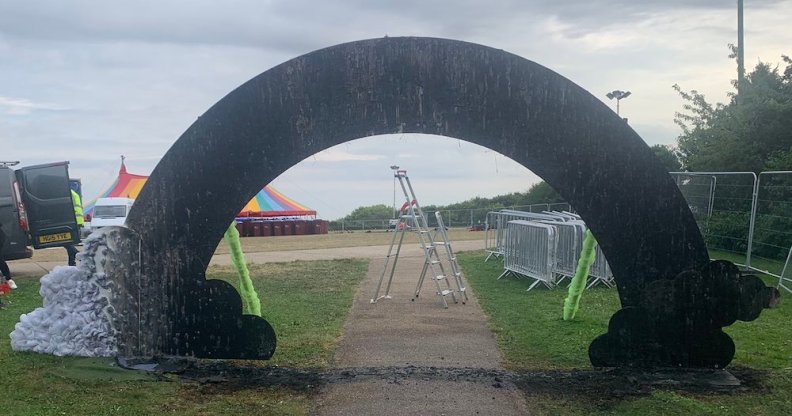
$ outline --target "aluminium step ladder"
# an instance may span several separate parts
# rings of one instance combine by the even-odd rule
[[[426,275],[430,272],[430,277],[435,285],[436,293],[440,298],[444,308],[449,307],[446,297],[450,297],[453,302],[458,303],[455,292],[459,292],[464,302],[468,299],[458,266],[444,227],[440,228],[442,241],[436,241],[430,230],[426,219],[416,199],[415,194],[405,170],[395,170],[394,177],[399,180],[406,201],[399,212],[403,213],[399,218],[386,258],[385,264],[371,301],[372,305],[381,299],[391,299],[390,290],[405,234],[412,229],[416,233],[425,258],[422,271],[414,293],[415,298],[419,297]],[[452,277],[457,287],[453,288],[446,273],[445,268],[438,252],[438,246],[444,246],[452,272]],[[389,275],[384,295],[379,295],[383,282],[389,270]]]
[[[433,239],[435,247],[439,246],[443,247],[446,255],[447,262],[450,266],[453,279],[456,286],[456,290],[461,294],[463,304],[465,304],[468,298],[464,281],[458,265],[457,260],[447,233],[441,213],[438,210],[435,214],[438,226]],[[419,283],[419,288],[421,285],[426,273],[426,262]]]

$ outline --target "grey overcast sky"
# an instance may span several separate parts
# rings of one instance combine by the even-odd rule
[[[648,144],[674,144],[679,132],[672,119],[683,103],[670,87],[677,82],[684,90],[697,89],[713,101],[724,101],[737,69],[728,56],[727,44],[736,42],[736,0],[486,0],[319,1],[207,0],[117,2],[93,0],[0,0],[0,160],[20,160],[25,165],[69,159],[72,176],[83,179],[85,197],[91,199],[113,182],[122,153],[131,172],[148,175],[166,150],[199,115],[241,83],[288,59],[338,43],[385,36],[427,36],[465,40],[509,51],[548,67],[574,81],[614,108],[604,94],[615,89],[630,90],[634,94],[622,102],[622,114]],[[312,156],[277,178],[272,184],[289,196],[314,209],[326,220],[341,217],[359,205],[392,204],[391,163],[407,168],[422,204],[442,204],[526,189],[539,179],[521,166],[496,153],[466,142],[440,137],[419,148],[417,138],[407,135],[355,140]],[[745,0],[746,66],[750,69],[760,60],[777,64],[782,54],[792,54],[792,0]]]

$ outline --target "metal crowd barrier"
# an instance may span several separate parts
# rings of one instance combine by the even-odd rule
[[[610,288],[615,287],[615,280],[609,265],[599,245],[597,245],[596,250],[594,263],[591,266],[589,273],[589,281],[586,288],[591,288],[601,283]]]
[[[543,211],[542,214],[546,214],[559,219],[563,221],[569,221],[580,220],[580,216],[564,211]]]
[[[556,262],[557,230],[553,225],[523,220],[513,220],[508,222],[505,228],[507,229],[504,257],[504,271],[498,279],[511,274],[528,277],[536,280],[527,290],[531,291],[539,282],[552,289],[556,284],[554,268]]]
[[[566,278],[572,278],[576,271],[586,228],[584,222],[579,220],[572,220],[565,222],[541,222],[556,227],[558,237],[555,262],[553,271],[556,276],[556,284],[558,284]]]
[[[485,248],[488,252],[487,260],[491,257],[504,257],[504,271],[499,278],[512,274],[529,277],[536,280],[527,290],[533,289],[540,282],[549,288],[555,287],[566,278],[572,278],[576,272],[585,233],[587,227],[577,214],[565,211],[547,211],[536,213],[504,209],[496,212],[489,212],[486,219],[485,238]],[[590,268],[587,288],[602,284],[608,287],[615,287],[615,279],[601,248],[597,245],[594,262]],[[792,276],[792,266],[789,272]]]
[[[485,228],[485,250],[489,253],[485,260],[485,262],[492,257],[502,257],[505,253],[506,242],[508,239],[508,229],[507,224],[511,221],[517,220],[532,221],[538,221],[542,220],[549,221],[566,221],[563,216],[553,213],[535,213],[504,209],[503,210],[488,213]]]
[[[485,262],[493,255],[498,256],[501,254],[497,247],[498,235],[497,235],[499,227],[497,225],[499,213],[492,211],[486,214],[484,234],[484,248],[488,255]]]
[[[569,216],[576,220],[580,220],[582,219],[580,216],[580,215],[570,212],[566,211],[561,211],[561,213]]]
[[[778,277],[779,278],[779,282],[777,287],[780,289],[782,288],[791,293],[792,293],[792,267],[790,267],[790,259],[792,256],[792,247],[791,247],[781,273]]]

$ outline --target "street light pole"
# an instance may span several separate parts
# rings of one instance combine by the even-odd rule
[[[743,88],[745,70],[744,63],[744,28],[743,5],[743,0],[738,0],[738,31],[737,54],[738,73],[737,88],[737,97],[736,95],[738,105],[742,100],[741,92]]]
[[[606,96],[611,100],[615,98],[617,101],[617,115],[620,115],[620,100],[629,97],[632,93],[629,91],[614,90],[614,91],[607,93]]]
[[[391,165],[390,167],[393,171],[393,211],[394,219],[398,218],[396,207],[396,174],[399,168],[399,166],[395,165]]]

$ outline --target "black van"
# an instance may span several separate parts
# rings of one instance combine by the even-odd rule
[[[57,247],[80,242],[79,230],[74,216],[68,172],[68,162],[62,162],[25,167],[16,170],[12,169],[17,163],[0,162],[0,220],[7,238],[2,253],[5,260],[12,260],[32,257],[32,250],[27,246],[31,245],[35,248]]]
[[[32,250],[28,247],[30,243],[28,233],[27,218],[19,198],[18,189],[14,170],[10,167],[17,163],[0,162],[0,224],[6,236],[6,240],[1,251],[5,260],[13,260],[25,258],[30,258],[32,255]]]

